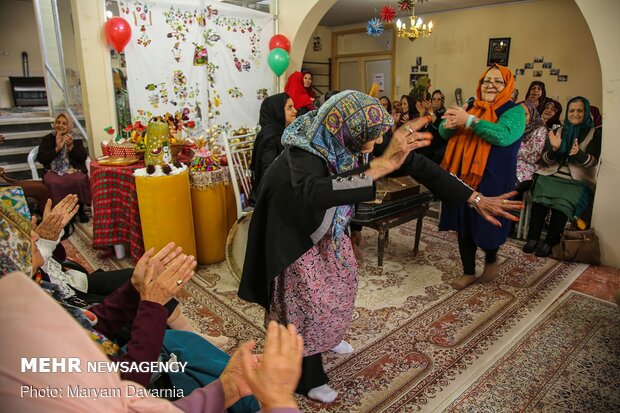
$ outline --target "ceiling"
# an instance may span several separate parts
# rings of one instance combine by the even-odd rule
[[[320,25],[330,27],[365,22],[374,16],[378,16],[381,9],[384,5],[391,5],[398,11],[398,0],[385,0],[381,1],[373,0],[337,0],[333,7],[328,11],[321,21]],[[416,15],[423,15],[427,13],[441,12],[458,9],[495,5],[505,3],[512,3],[526,0],[424,0],[423,2],[418,1],[416,7]],[[397,13],[397,16],[404,16],[408,13]]]

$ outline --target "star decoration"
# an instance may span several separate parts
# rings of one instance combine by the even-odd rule
[[[389,23],[393,22],[395,17],[396,13],[393,7],[389,6],[383,6],[380,13],[380,16],[383,21]]]
[[[400,10],[407,11],[411,11],[413,8],[414,4],[414,0],[399,0],[398,2],[400,9]]]
[[[380,19],[375,17],[369,20],[367,26],[367,34],[370,36],[376,37],[380,36],[383,32],[384,28],[384,26]]]

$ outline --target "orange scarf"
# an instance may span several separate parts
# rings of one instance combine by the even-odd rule
[[[455,133],[448,142],[441,167],[458,176],[475,190],[481,182],[491,148],[491,144],[474,134],[473,130],[461,127]],[[509,69],[500,65],[493,65],[486,70],[480,78],[477,89],[477,98],[468,112],[481,120],[496,123],[498,118],[495,111],[511,99],[514,86],[514,77]],[[492,104],[481,100],[481,83],[490,69],[495,67],[499,69],[505,84],[504,89],[497,95]]]

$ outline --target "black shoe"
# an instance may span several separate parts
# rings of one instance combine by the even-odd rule
[[[523,247],[523,252],[529,254],[533,253],[537,248],[538,244],[538,241],[534,240],[528,240],[526,244]]]
[[[85,223],[89,222],[89,218],[87,214],[83,213],[84,214],[79,214],[79,220],[81,223]]]
[[[547,257],[550,255],[551,251],[551,246],[545,243],[541,243],[541,245],[536,249],[535,254],[538,257]]]

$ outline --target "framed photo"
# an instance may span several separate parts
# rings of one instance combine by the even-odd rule
[[[557,81],[560,82],[567,82],[568,78],[568,76],[566,75],[558,75],[557,77]]]
[[[489,41],[487,62],[487,66],[491,66],[491,65],[496,63],[504,66],[508,65],[509,54],[510,48],[510,38],[490,38]]]
[[[531,63],[525,63],[524,68],[525,69],[533,69],[533,64]]]
[[[537,56],[535,57],[534,58],[534,63],[542,63],[544,61],[544,57],[542,56]]]
[[[423,77],[428,76],[425,74],[412,74],[414,73],[410,74],[410,87],[413,88],[414,88],[418,80]]]
[[[525,69],[519,68],[518,67],[515,71],[515,75],[524,75],[525,73]]]
[[[418,66],[422,65],[422,58],[421,56],[417,56],[416,59],[416,65]]]
[[[428,70],[428,66],[426,65],[422,65],[424,66],[420,66],[420,72],[427,72]]]
[[[412,72],[415,73],[417,73],[419,71],[419,67],[417,66],[413,66],[412,68]]]
[[[550,71],[550,75],[559,75],[560,73],[560,69],[558,68],[551,68]]]
[[[542,64],[542,68],[552,68],[552,62],[545,62]]]

